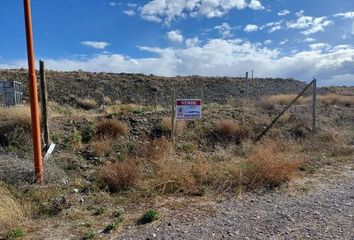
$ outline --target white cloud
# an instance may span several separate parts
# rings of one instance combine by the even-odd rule
[[[107,43],[109,42],[105,42],[91,41],[85,41],[81,42],[81,45],[86,46],[91,48],[100,49],[104,49],[111,44]]]
[[[227,23],[225,22],[220,25],[214,27],[214,29],[218,30],[219,34],[224,38],[228,38],[233,36],[232,31],[233,28]]]
[[[198,37],[194,37],[196,38],[185,39],[187,40],[185,42],[187,47],[189,48],[194,47],[198,47],[200,43],[200,41]]]
[[[315,44],[311,44],[308,46],[312,49],[310,50],[320,50],[327,49],[331,46],[329,44],[325,43],[313,43]]]
[[[316,41],[316,39],[308,37],[308,38],[303,39],[303,42],[312,42]]]
[[[289,42],[289,39],[286,39],[280,42],[279,41],[279,45],[284,45]]]
[[[248,6],[250,8],[254,10],[261,10],[265,9],[264,6],[262,6],[261,2],[258,0],[251,0]]]
[[[173,30],[175,31],[171,31],[167,33],[167,36],[170,41],[175,42],[183,42],[183,37],[182,33],[178,30]]]
[[[86,71],[101,72],[127,72],[151,74],[168,76],[185,75],[224,76],[238,76],[243,75],[245,69],[255,69],[258,77],[281,77],[285,78],[292,77],[302,80],[311,80],[312,76],[316,76],[320,85],[333,84],[338,85],[347,84],[354,85],[354,67],[354,47],[349,45],[329,47],[320,51],[309,50],[296,52],[289,56],[283,56],[278,50],[265,47],[259,44],[237,39],[230,40],[220,39],[212,39],[199,46],[194,45],[178,48],[161,48],[139,47],[140,50],[154,53],[155,57],[135,58],[131,58],[118,54],[99,54],[91,57],[70,59],[66,58],[60,59],[44,59],[48,69],[69,71],[72,70],[82,69]],[[1,65],[2,68],[26,67],[27,63],[25,59],[24,60]]]
[[[300,10],[300,11],[295,13],[296,16],[299,17],[300,17],[304,15],[304,10]]]
[[[271,33],[282,29],[283,28],[279,25],[278,25],[276,26],[275,26],[268,30],[270,31],[267,32]]]
[[[113,7],[114,7],[118,4],[115,2],[109,2],[109,5]]]
[[[226,14],[233,9],[244,9],[248,7],[254,10],[260,10],[264,8],[259,0],[251,0],[248,4],[248,0],[177,0],[152,0],[140,8],[141,17],[149,21],[162,22],[168,24],[177,18],[196,17],[202,16],[208,18],[220,17]]]
[[[268,45],[272,43],[272,40],[267,39],[269,40],[264,41],[264,45]]]
[[[135,8],[138,7],[138,4],[134,3],[127,3],[127,6],[131,8]]]
[[[136,13],[134,10],[130,9],[131,10],[127,10],[123,11],[123,13],[129,16],[134,16]]]
[[[251,32],[258,31],[259,27],[256,25],[252,24],[248,24],[244,29],[245,32]]]
[[[298,20],[294,21],[287,22],[287,27],[293,29],[300,29],[302,34],[307,35],[313,34],[319,32],[325,31],[325,28],[333,24],[333,21],[327,19],[327,17],[317,17],[317,18],[309,16],[305,16],[301,14],[298,14]]]
[[[354,18],[354,11],[352,12],[347,12],[339,13],[334,15],[335,17],[339,17],[343,18],[352,19]]]
[[[284,16],[290,14],[290,11],[286,9],[284,10],[283,10],[279,12],[278,11],[278,16]]]
[[[268,28],[269,28],[268,32],[271,33],[279,30],[282,29],[282,26],[281,26],[284,21],[282,20],[281,20],[277,22],[270,22],[266,24],[265,24],[258,29],[262,30]]]

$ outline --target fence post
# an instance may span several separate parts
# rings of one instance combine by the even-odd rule
[[[254,143],[256,143],[261,140],[261,139],[273,126],[284,113],[300,98],[306,91],[313,84],[315,80],[313,80],[297,95],[295,99],[290,102],[283,110],[280,114],[278,114],[276,118],[264,129],[262,133],[255,138]]]
[[[171,137],[173,145],[175,141],[175,114],[176,116],[175,111],[175,90],[172,90],[171,95]]]
[[[41,100],[41,108],[42,114],[43,134],[45,146],[45,150],[46,149],[49,147],[50,143],[50,138],[48,122],[48,111],[47,107],[48,107],[47,87],[45,73],[45,69],[44,62],[40,60],[39,62],[40,64],[40,80]]]
[[[317,129],[316,128],[316,111],[317,106],[316,102],[317,98],[317,80],[315,79],[313,79],[313,88],[312,92],[313,94],[312,111],[312,116],[313,120],[312,127],[313,133],[316,133]]]
[[[155,106],[157,112],[158,109],[158,101],[157,90],[155,93]]]
[[[246,73],[246,77],[247,87],[247,91],[246,89],[247,93],[247,99],[251,98],[250,97],[250,89],[249,76],[248,78],[249,73],[247,71]]]

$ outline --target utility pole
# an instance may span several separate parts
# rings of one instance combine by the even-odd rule
[[[42,185],[44,183],[41,145],[40,128],[39,110],[38,103],[37,80],[36,76],[33,40],[32,25],[31,13],[30,0],[24,0],[24,9],[25,21],[26,33],[27,47],[28,67],[29,75],[28,73],[29,87],[29,91],[31,111],[32,134],[33,146],[34,163],[35,171],[35,176],[38,183]]]

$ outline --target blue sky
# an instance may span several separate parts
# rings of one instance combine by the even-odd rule
[[[308,82],[314,75],[322,85],[354,85],[354,0],[189,0],[147,0],[143,1],[99,0],[64,0],[58,1],[32,0],[32,9],[36,58],[46,60],[48,68],[56,70],[77,70],[115,72],[133,72],[168,76],[183,75],[228,76],[242,76],[253,68],[257,77],[292,77]],[[0,0],[0,68],[13,68],[26,67],[26,50],[23,17],[23,0]]]

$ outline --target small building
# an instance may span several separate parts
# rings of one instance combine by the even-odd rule
[[[0,79],[0,105],[5,106],[15,106],[23,103],[23,88],[22,83],[15,81],[1,81]]]

